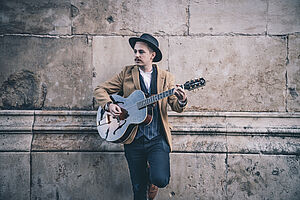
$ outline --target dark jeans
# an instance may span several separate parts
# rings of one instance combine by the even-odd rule
[[[125,156],[127,160],[129,168],[130,174],[134,195],[134,200],[146,200],[147,190],[147,184],[150,183],[162,188],[167,186],[169,182],[170,176],[170,163],[169,158],[170,148],[162,134],[150,140],[146,139],[144,136],[134,141],[130,144],[124,145],[125,152]],[[149,171],[147,168],[147,161],[150,166]]]

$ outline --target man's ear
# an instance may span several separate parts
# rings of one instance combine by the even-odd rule
[[[153,50],[151,60],[153,60],[155,58],[156,54],[155,50],[154,52]]]

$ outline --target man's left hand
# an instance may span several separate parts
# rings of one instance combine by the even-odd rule
[[[185,102],[187,97],[185,91],[180,87],[177,86],[181,86],[180,85],[176,85],[177,87],[175,88],[174,93],[180,102]]]

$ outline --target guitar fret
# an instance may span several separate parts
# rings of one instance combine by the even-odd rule
[[[164,92],[163,93],[163,98],[167,97],[167,91],[166,91]]]
[[[164,94],[159,94],[158,99],[160,100],[164,98],[163,95]]]
[[[156,96],[152,96],[151,98],[151,102],[152,104],[155,100],[154,97]]]

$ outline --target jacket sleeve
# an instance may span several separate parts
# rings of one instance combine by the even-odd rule
[[[124,73],[125,69],[120,72],[120,73],[116,75],[111,79],[97,86],[94,90],[94,96],[99,105],[103,108],[104,108],[105,104],[109,102],[111,102],[110,95],[116,93],[121,92],[123,87],[123,85]]]
[[[183,112],[185,109],[187,105],[187,104],[182,107],[183,106],[180,106],[178,99],[175,95],[172,95],[168,97],[168,103],[173,111],[178,112]],[[174,76],[168,72],[167,77],[168,88],[171,89],[175,87],[174,80]]]

